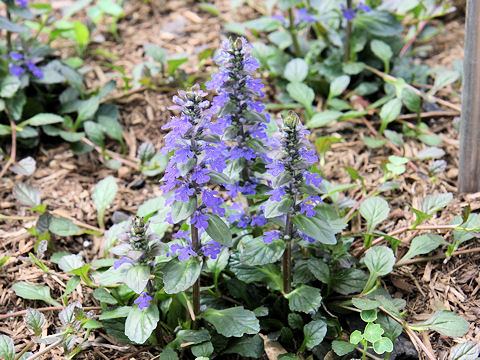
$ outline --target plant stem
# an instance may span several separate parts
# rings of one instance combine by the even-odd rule
[[[302,56],[299,44],[295,27],[295,19],[293,11],[293,8],[289,8],[288,12],[289,18],[289,30],[288,30],[291,36],[293,45],[295,52],[295,54],[297,58],[301,58]]]
[[[16,144],[17,146],[16,137],[16,126],[15,121],[6,106],[5,108],[5,113],[6,113],[9,120],[12,133],[11,142],[11,152],[10,157],[0,173],[0,179],[5,174],[11,164],[15,163],[16,155]]]
[[[10,317],[14,317],[26,315],[27,310],[23,310],[21,311],[4,314],[0,314],[0,320],[5,319]],[[53,307],[36,308],[36,310],[41,312],[46,311],[57,310],[61,310],[65,309],[65,306],[51,306]],[[103,309],[99,306],[95,306],[91,307],[83,307],[83,310],[87,311],[92,310],[101,310]]]
[[[346,33],[345,40],[345,56],[344,60],[345,62],[349,62],[350,61],[351,51],[351,41],[352,25],[352,21],[347,19]],[[347,0],[347,7],[348,9],[352,9],[353,5],[353,1],[351,0]]]
[[[198,329],[198,322],[197,317],[200,313],[200,275],[195,282],[192,287],[193,307],[193,313],[195,317],[193,320],[193,324],[192,327],[194,330]],[[197,253],[200,249],[200,242],[199,238],[198,229],[196,226],[191,225],[191,235],[192,247],[193,251]]]
[[[292,214],[289,212],[287,215],[285,227],[285,237],[287,241],[286,247],[283,256],[282,266],[283,280],[283,290],[286,295],[291,291],[291,264],[292,242],[292,224],[293,226],[292,219]]]
[[[456,111],[461,112],[461,107],[445,100],[436,97],[431,95],[430,96],[425,94],[416,88],[409,84],[406,84],[406,88],[410,89],[416,94],[421,97],[425,100],[430,102],[433,101],[439,104],[447,107]],[[383,79],[384,81],[392,83],[397,81],[398,79],[392,76],[378,70],[368,65],[365,65],[365,69],[375,74]]]
[[[27,352],[35,343],[34,341],[30,341],[15,358],[15,360],[17,360],[21,358],[23,354]]]
[[[11,52],[12,48],[12,44],[11,37],[12,33],[11,32],[7,30],[7,54],[9,54]],[[7,6],[6,11],[6,16],[9,22],[10,20],[11,22],[11,16],[10,12]]]
[[[441,260],[447,258],[447,254],[439,254],[439,255],[427,257],[420,257],[399,262],[394,265],[394,267],[397,267],[419,263],[432,261],[437,260]],[[449,257],[460,255],[464,255],[476,253],[480,252],[480,248],[477,247],[477,248],[461,250],[456,251],[452,252],[451,256]]]
[[[47,347],[43,350],[27,358],[26,360],[33,360],[46,353],[52,349],[60,344],[63,340],[64,339],[60,339],[58,340]]]

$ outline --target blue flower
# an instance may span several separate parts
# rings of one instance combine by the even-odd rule
[[[312,15],[308,13],[306,8],[301,8],[303,9],[299,9],[296,14],[296,22],[301,23],[299,22],[303,22],[314,23],[316,20]]]
[[[21,78],[22,76],[26,71],[22,66],[16,65],[10,65],[9,68],[10,73],[14,76]]]
[[[213,240],[212,240],[205,244],[202,248],[203,252],[205,256],[209,257],[214,260],[217,259],[218,255],[221,253],[222,247],[220,244]]]
[[[359,2],[356,7],[355,9],[350,8],[346,7],[343,3],[341,6],[341,12],[343,17],[347,20],[348,20],[352,21],[357,13],[360,11],[371,12],[371,8],[363,2]]]
[[[191,224],[195,225],[197,228],[202,229],[206,229],[208,226],[208,216],[202,212],[197,210],[192,217],[191,222]]]
[[[27,6],[28,2],[28,0],[16,0],[16,1],[20,7],[25,8]]]
[[[279,239],[281,234],[281,232],[277,230],[272,230],[265,233],[264,232],[263,242],[266,243],[273,243],[273,241]]]
[[[149,307],[152,300],[152,297],[145,292],[142,292],[139,296],[134,302],[136,304],[138,304],[139,309],[142,310]]]
[[[121,265],[126,264],[126,263],[134,265],[135,263],[130,259],[126,257],[123,257],[119,260],[114,261],[113,266],[114,269],[118,269]]]
[[[197,255],[195,251],[192,248],[191,244],[189,242],[184,246],[183,246],[179,244],[172,244],[170,247],[170,251],[165,255],[168,257],[172,256],[172,257],[178,253],[178,257],[179,261],[183,261],[187,260],[191,257]]]
[[[11,59],[18,61],[16,60],[20,60],[24,58],[23,54],[18,52],[10,52],[9,54],[10,58],[13,58]]]

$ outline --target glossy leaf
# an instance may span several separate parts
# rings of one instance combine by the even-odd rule
[[[241,337],[245,334],[257,334],[260,330],[260,325],[258,320],[252,311],[246,310],[242,307],[235,307],[221,310],[210,308],[206,309],[200,316],[212,324],[216,329],[218,333],[226,337]]]

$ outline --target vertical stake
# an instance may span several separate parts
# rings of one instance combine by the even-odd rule
[[[464,63],[463,89],[462,96],[462,111],[460,137],[460,159],[458,189],[459,193],[468,193],[480,191],[480,106],[480,35],[480,1],[476,0],[468,0],[467,4]]]

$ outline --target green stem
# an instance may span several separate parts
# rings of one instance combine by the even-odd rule
[[[25,354],[35,343],[36,342],[32,341],[26,345],[22,350],[15,358],[14,360],[17,360],[21,358],[23,354]]]
[[[60,344],[63,340],[63,338],[61,338],[47,347],[41,351],[27,358],[27,360],[33,360],[48,352]]]
[[[288,213],[287,215],[285,229],[285,238],[287,242],[285,250],[283,256],[282,264],[283,282],[283,289],[285,294],[291,293],[291,267],[292,245],[292,238],[291,240],[292,234],[292,214]]]
[[[293,12],[293,8],[289,8],[288,12],[290,25],[289,26],[289,30],[288,30],[291,36],[296,57],[300,58],[302,57],[300,48],[295,27],[295,20]]]
[[[12,33],[11,32],[7,30],[7,54],[9,54],[12,50],[12,42],[11,37]],[[11,16],[10,12],[7,6],[6,12],[6,16],[9,21],[11,21]]]
[[[347,20],[346,34],[345,39],[345,56],[344,60],[345,62],[349,62],[350,61],[351,53],[351,42],[352,26],[352,22],[351,20]],[[352,10],[353,4],[352,0],[347,0],[347,8]]]
[[[198,322],[197,317],[200,313],[200,275],[195,282],[192,287],[192,291],[193,311],[195,319],[193,319],[193,323],[192,327],[194,330],[198,329]],[[200,243],[198,231],[197,227],[191,224],[191,234],[192,248],[197,254],[200,249]]]

